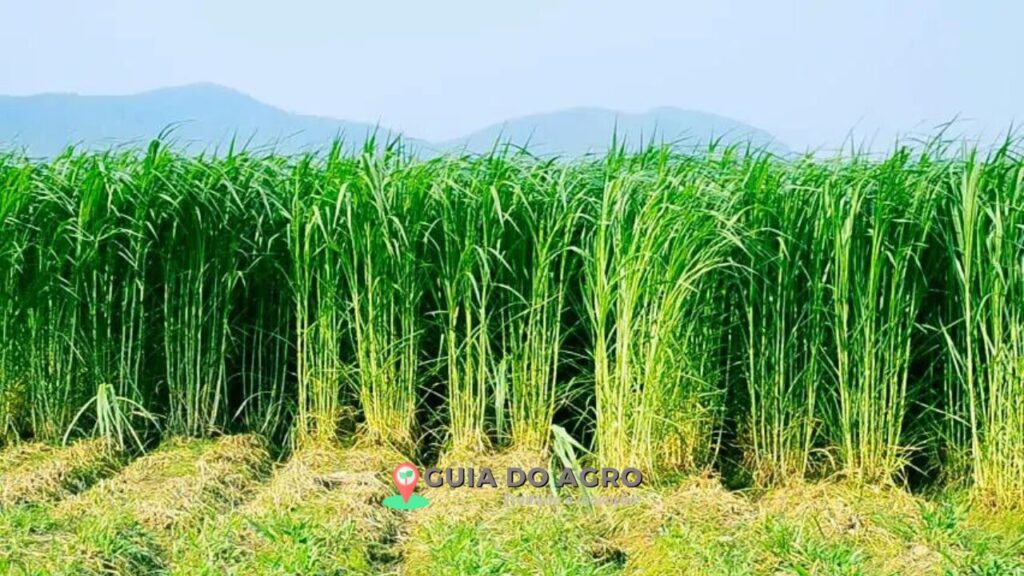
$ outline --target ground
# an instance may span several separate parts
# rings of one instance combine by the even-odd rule
[[[975,508],[962,494],[917,496],[895,488],[884,489],[833,483],[800,484],[763,492],[726,490],[714,476],[690,477],[643,489],[563,492],[505,487],[476,489],[418,488],[431,504],[419,510],[395,511],[379,504],[394,492],[389,471],[406,458],[394,451],[370,446],[311,445],[275,464],[259,438],[232,435],[214,440],[174,440],[131,462],[105,452],[95,442],[57,448],[29,445],[7,447],[0,454],[0,573],[9,574],[426,574],[517,574],[586,575],[627,574],[1024,574],[1024,513]],[[521,453],[443,456],[441,466],[528,467],[545,463],[537,454]],[[538,496],[530,503],[508,497]]]

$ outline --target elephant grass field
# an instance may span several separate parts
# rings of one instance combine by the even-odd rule
[[[1024,574],[1024,158],[1016,140],[985,151],[937,139],[875,155],[782,157],[735,145],[684,156],[662,147],[569,159],[542,159],[516,149],[418,160],[397,141],[293,156],[231,149],[219,155],[186,155],[160,140],[139,151],[68,152],[46,160],[0,155],[0,569],[15,574],[680,574]],[[432,491],[428,509],[401,513],[381,507],[392,467],[404,460],[420,464],[636,467],[645,474],[635,502],[622,507],[509,507],[502,490]]]

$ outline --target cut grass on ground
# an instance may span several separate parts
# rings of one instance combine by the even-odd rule
[[[380,574],[606,575],[923,574],[1024,575],[1024,511],[991,512],[972,502],[968,492],[922,498],[901,490],[842,483],[798,483],[759,492],[727,491],[715,476],[671,481],[671,486],[627,491],[640,502],[624,506],[525,505],[506,502],[506,497],[551,496],[549,489],[503,487],[506,467],[547,466],[544,458],[526,451],[444,457],[438,467],[491,467],[500,488],[419,488],[431,502],[427,508],[402,513],[382,507],[380,500],[393,492],[387,472],[405,457],[391,450],[323,444],[301,448],[261,486],[270,465],[262,443],[250,435],[207,440],[174,440],[129,465],[116,476],[61,501],[22,502],[0,509],[0,573],[20,575],[159,574],[191,575]],[[61,450],[32,448],[33,461],[44,469]],[[624,492],[592,491],[589,496],[617,496]]]
[[[1024,574],[1024,549],[1020,541],[971,526],[961,509],[947,502],[930,502],[895,489],[878,489],[826,483],[775,489],[758,498],[740,496],[712,484],[682,487],[664,494],[655,517],[647,517],[636,524],[649,523],[653,531],[625,546],[629,559],[625,573],[649,575],[704,574],[732,575],[737,574]],[[1024,518],[1017,516],[1004,522],[1014,526],[1024,526]]]
[[[167,552],[183,533],[203,519],[223,512],[244,501],[253,491],[268,469],[269,458],[262,442],[254,436],[228,436],[213,440],[175,440],[167,442],[154,452],[135,461],[118,476],[101,482],[91,489],[63,501],[50,509],[38,507],[19,507],[6,515],[0,531],[7,531],[18,545],[0,549],[0,569],[15,574],[145,574],[165,570]]]
[[[377,574],[393,559],[388,556],[386,545],[397,529],[397,515],[379,504],[380,499],[392,492],[389,475],[392,466],[407,459],[393,450],[368,447],[343,448],[326,443],[302,448],[274,474],[270,482],[252,500],[229,515],[208,519],[200,529],[190,534],[174,554],[173,573],[182,575],[213,574]]]
[[[547,468],[547,459],[529,452],[508,452],[494,455],[451,455],[437,467],[474,468],[478,474],[486,466],[492,470],[499,488],[448,488],[430,489],[424,493],[431,501],[427,508],[407,513],[410,527],[401,544],[403,559],[401,573],[411,576],[442,574],[530,575],[545,574],[599,575],[617,573],[621,559],[619,554],[605,546],[602,531],[604,524],[592,510],[583,506],[515,505],[505,502],[505,496],[553,497],[549,490],[526,487],[514,490],[505,488],[505,470],[512,465],[526,470],[536,466]]]
[[[55,446],[39,442],[27,442],[11,446],[7,446],[0,450],[0,474],[5,474],[19,467],[25,463],[45,456],[55,450]]]
[[[98,439],[78,442],[69,446],[57,448],[35,448],[19,452],[20,456],[4,461],[17,463],[0,472],[0,509],[24,503],[55,501],[80,492],[101,479],[111,476],[123,467],[125,459],[109,447],[105,440]]]

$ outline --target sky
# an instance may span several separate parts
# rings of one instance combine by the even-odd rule
[[[59,0],[0,0],[0,94],[21,95],[49,92],[124,94],[196,82],[221,83],[288,111],[373,122],[433,141],[451,138],[508,118],[578,106],[598,106],[632,113],[667,105],[724,115],[766,129],[792,148],[835,147],[849,141],[888,145],[898,135],[927,133],[955,117],[963,135],[993,138],[1024,117],[1024,2],[1013,0],[939,0],[673,1],[633,0],[617,3],[571,0],[350,2],[339,0]]]

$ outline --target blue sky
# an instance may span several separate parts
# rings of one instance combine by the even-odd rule
[[[964,133],[994,136],[1015,120],[1024,121],[1024,3],[1017,1],[717,1],[695,2],[634,0],[620,3],[552,0],[397,2],[183,0],[36,0],[0,3],[0,93],[75,92],[89,94],[119,94],[199,81],[222,83],[291,111],[382,123],[431,140],[453,137],[502,119],[572,106],[599,106],[635,112],[658,106],[674,106],[723,114],[762,127],[796,148],[841,143],[847,135],[888,143],[896,134],[927,131],[935,124],[960,114]]]

